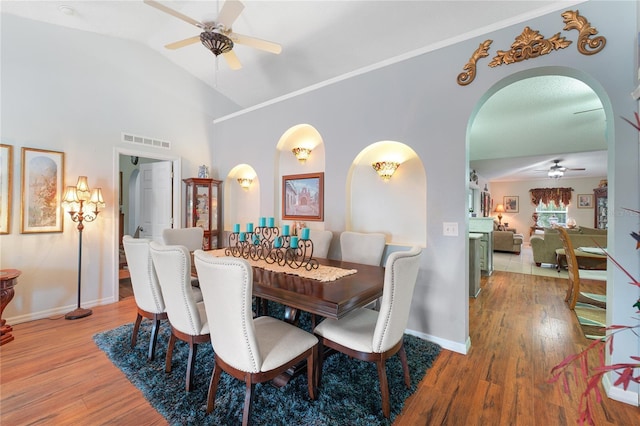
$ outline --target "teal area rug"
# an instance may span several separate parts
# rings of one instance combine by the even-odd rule
[[[440,352],[440,346],[406,334],[404,340],[410,370],[412,386],[410,390],[404,386],[401,365],[397,355],[386,362],[391,398],[391,416],[388,420],[382,415],[378,377],[375,364],[354,360],[342,354],[336,353],[325,360],[322,378],[317,400],[313,401],[308,398],[306,374],[299,375],[282,388],[277,388],[268,383],[256,385],[251,422],[255,425],[390,425],[403,408],[404,402],[416,389],[417,385]],[[141,326],[137,346],[132,350],[130,343],[133,324],[127,324],[112,330],[95,334],[94,339],[97,345],[140,391],[155,409],[173,425],[231,425],[240,424],[243,411],[245,384],[223,372],[218,390],[215,409],[210,415],[206,414],[207,392],[213,366],[214,353],[211,344],[199,345],[196,361],[194,388],[192,392],[185,392],[185,377],[188,348],[186,343],[178,341],[175,348],[171,373],[164,373],[164,363],[170,331],[168,323],[164,322],[161,326],[155,361],[148,361],[146,356],[151,326],[151,322],[145,319]],[[308,314],[301,319],[302,328],[308,328]]]

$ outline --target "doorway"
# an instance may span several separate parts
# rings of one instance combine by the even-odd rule
[[[165,156],[159,154],[116,148],[114,166],[114,175],[118,181],[113,185],[117,190],[115,200],[119,200],[118,224],[115,228],[116,269],[119,280],[114,284],[114,294],[116,300],[132,295],[124,253],[121,243],[122,237],[127,234],[159,240],[161,234],[161,230],[181,223],[181,179],[172,179],[172,176],[181,176],[181,158]],[[156,214],[156,209],[145,209],[154,202],[159,199],[163,206],[160,210],[166,212],[162,217]],[[143,229],[147,226],[141,224],[145,218],[151,221],[152,226],[147,229],[158,228],[153,234],[144,234]],[[162,181],[162,185],[153,189],[145,188],[144,180],[155,182]],[[156,191],[152,198],[150,191]],[[157,171],[162,168],[162,172]]]

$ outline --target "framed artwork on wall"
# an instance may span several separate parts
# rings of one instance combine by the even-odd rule
[[[63,232],[63,213],[61,207],[64,172],[64,153],[31,148],[22,148],[22,168],[21,233],[38,233]]]
[[[10,230],[11,203],[12,187],[12,177],[13,147],[10,145],[0,144],[0,234],[8,234]]]
[[[285,220],[297,220],[322,221],[324,212],[324,173],[310,173],[308,174],[288,175],[282,176],[282,218]]]
[[[504,196],[503,199],[503,203],[505,208],[505,212],[514,213],[520,212],[519,211],[519,196]]]
[[[593,194],[578,194],[578,198],[577,207],[582,209],[593,208]]]

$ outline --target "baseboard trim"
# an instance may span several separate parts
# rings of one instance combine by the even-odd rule
[[[36,320],[53,317],[58,315],[63,316],[67,313],[77,308],[77,304],[64,306],[36,312],[32,312],[27,314],[8,318],[7,317],[6,322],[13,325]],[[118,302],[112,297],[86,302],[83,302],[81,306],[84,308],[89,308],[102,305],[105,305]]]
[[[434,336],[424,333],[419,332],[412,330],[405,330],[406,333],[417,337],[437,344],[441,346],[442,348],[466,355],[470,348],[471,342],[469,336],[465,343],[456,342]]]
[[[640,406],[640,393],[627,390],[617,387],[613,386],[610,376],[610,373],[603,376],[602,383],[606,393],[609,398],[614,400],[634,406]]]

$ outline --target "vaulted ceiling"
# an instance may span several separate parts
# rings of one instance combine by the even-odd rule
[[[233,72],[221,57],[217,58],[198,42],[177,50],[167,50],[164,45],[200,34],[198,28],[137,0],[121,1],[1,1],[1,12],[56,25],[127,39],[148,46],[232,100],[242,109],[438,48],[546,14],[568,10],[582,1],[263,1],[243,0],[245,8],[233,25],[234,32],[282,44],[282,53],[277,55],[237,44],[233,49],[243,67]],[[470,156],[473,168],[490,179],[541,177],[553,159],[561,159],[565,167],[586,167],[586,174],[606,175],[606,168],[602,172],[604,143],[604,114],[596,95],[574,81],[562,80],[535,81],[527,80],[504,89],[489,99],[479,112],[472,127]],[[180,0],[160,3],[200,22],[215,21],[224,2]],[[553,86],[547,91],[541,90],[540,84]]]

